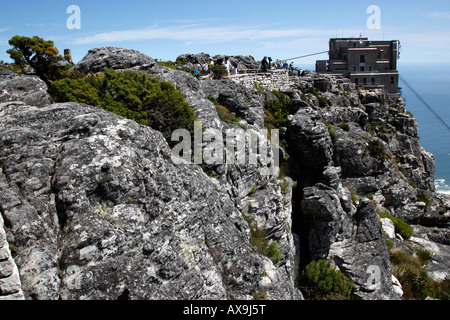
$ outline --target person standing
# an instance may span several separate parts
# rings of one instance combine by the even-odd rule
[[[267,73],[269,69],[269,64],[267,60],[267,56],[265,56],[261,63],[261,68],[263,73]]]
[[[199,62],[197,61],[195,61],[194,67],[194,71],[195,75],[199,75],[201,70],[202,70],[202,68]]]
[[[223,63],[223,64],[225,67],[227,71],[229,77],[231,70],[231,63],[229,59],[229,57],[225,57],[225,59]]]
[[[231,63],[231,70],[232,70],[231,74],[234,76],[238,74],[238,66],[236,62],[232,62],[234,63]]]

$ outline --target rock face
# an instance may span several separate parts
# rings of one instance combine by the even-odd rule
[[[166,140],[159,132],[91,106],[72,103],[52,104],[44,84],[37,78],[8,75],[0,77],[0,209],[4,224],[0,228],[0,297],[42,299],[302,299],[299,270],[314,259],[325,259],[354,280],[353,297],[359,299],[400,299],[402,289],[393,274],[386,239],[401,247],[406,245],[392,229],[392,220],[380,220],[379,213],[386,212],[413,225],[414,235],[407,243],[431,249],[436,254],[426,269],[434,278],[441,280],[448,276],[450,199],[434,192],[434,157],[420,147],[415,119],[408,114],[401,98],[384,96],[383,92],[358,90],[347,80],[308,72],[280,81],[268,74],[265,84],[226,81],[198,80],[189,73],[164,67],[151,58],[133,50],[109,47],[94,49],[74,68],[84,73],[96,73],[108,68],[140,71],[174,84],[194,109],[206,132],[215,128],[224,135],[230,128],[254,133],[265,143],[271,142],[261,131],[267,122],[266,101],[279,99],[271,90],[280,90],[290,99],[285,127],[280,128],[282,170],[262,174],[274,166],[274,154],[268,151],[269,161],[250,165],[174,165]],[[276,244],[276,259],[254,246],[255,230],[264,235],[265,245]],[[220,118],[213,101],[228,109],[239,121]],[[181,57],[187,60],[208,57],[186,55]]]
[[[0,215],[0,300],[23,300],[24,296],[22,290],[18,269],[14,260],[12,257],[10,247],[6,239],[6,233],[4,227],[4,222],[2,217]]]
[[[204,53],[197,54],[184,54],[177,57],[177,61],[184,62],[188,65],[191,66],[196,63],[204,64],[209,62],[210,58],[216,61],[225,59],[226,55],[217,55],[212,57],[208,54]],[[235,64],[239,70],[260,70],[261,66],[261,62],[257,62],[252,56],[244,56],[240,55],[238,56],[229,56],[230,62]]]
[[[36,76],[26,76],[28,77],[18,76],[11,72],[5,71],[0,71],[0,76],[2,80],[0,83],[0,103],[14,101],[20,101],[32,106],[44,106],[50,104],[52,100],[50,96],[47,92],[47,85]]]
[[[2,167],[6,169],[2,174],[2,212],[17,251],[15,259],[21,273],[22,285],[26,298],[49,299],[112,299],[116,298],[145,299],[246,299],[261,292],[274,299],[289,299],[298,297],[287,274],[275,268],[268,258],[260,256],[249,243],[248,226],[239,211],[222,198],[216,187],[199,167],[174,165],[170,159],[170,150],[160,133],[91,106],[67,103],[38,108],[19,104],[4,104],[0,107],[3,114],[1,127]]]
[[[124,69],[151,63],[154,63],[153,59],[135,50],[112,47],[101,47],[90,50],[86,56],[77,64],[76,69],[83,73],[87,73],[89,72],[96,73],[108,68],[113,69]]]

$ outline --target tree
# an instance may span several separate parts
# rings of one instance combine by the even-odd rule
[[[57,80],[63,77],[64,72],[67,71],[68,67],[62,63],[64,59],[54,45],[53,41],[49,40],[47,41],[42,38],[35,36],[33,38],[16,35],[8,43],[14,48],[7,50],[7,52],[16,65],[19,66],[23,73],[28,74],[27,70],[30,66],[41,79],[49,85],[51,81]]]

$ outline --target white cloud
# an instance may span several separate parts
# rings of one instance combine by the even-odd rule
[[[0,33],[4,32],[10,29],[8,28],[0,28]]]
[[[431,12],[426,14],[427,17],[435,19],[450,19],[450,12]]]
[[[329,30],[307,29],[301,29],[297,28],[291,29],[277,29],[229,27],[203,27],[199,25],[185,25],[181,26],[159,27],[155,26],[143,29],[106,32],[84,37],[74,39],[71,43],[78,44],[109,43],[127,41],[158,40],[173,40],[187,42],[191,43],[195,42],[200,43],[220,43],[238,41],[267,41],[271,39],[302,38],[314,36],[324,36],[328,37],[331,34]]]

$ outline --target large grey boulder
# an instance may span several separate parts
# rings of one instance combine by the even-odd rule
[[[199,167],[191,165],[174,165],[170,159],[170,149],[160,133],[97,108],[81,104],[65,103],[40,108],[15,104],[1,104],[0,111],[3,115],[0,121],[2,182],[0,186],[0,196],[2,200],[2,214],[7,222],[10,241],[16,246],[15,260],[19,269],[24,293],[27,298],[44,299],[239,299],[252,299],[252,294],[261,294],[272,299],[292,299],[301,297],[285,268],[276,268],[269,259],[261,255],[250,245],[249,228],[242,215],[226,198]]]
[[[228,109],[239,117],[244,119],[251,124],[257,124],[264,127],[264,120],[265,114],[264,110],[265,98],[264,94],[257,90],[250,90],[244,86],[228,80],[206,80],[201,82],[201,87],[205,97],[212,97],[221,105]]]
[[[105,69],[125,69],[137,66],[153,63],[155,61],[146,55],[141,53],[136,50],[113,47],[98,47],[90,50],[86,56],[75,66],[75,69],[83,73],[96,73],[104,70]]]
[[[51,103],[52,100],[50,96],[47,92],[48,88],[46,84],[37,76],[20,76],[4,71],[0,72],[0,103],[16,101],[20,101],[30,105],[41,107]]]

